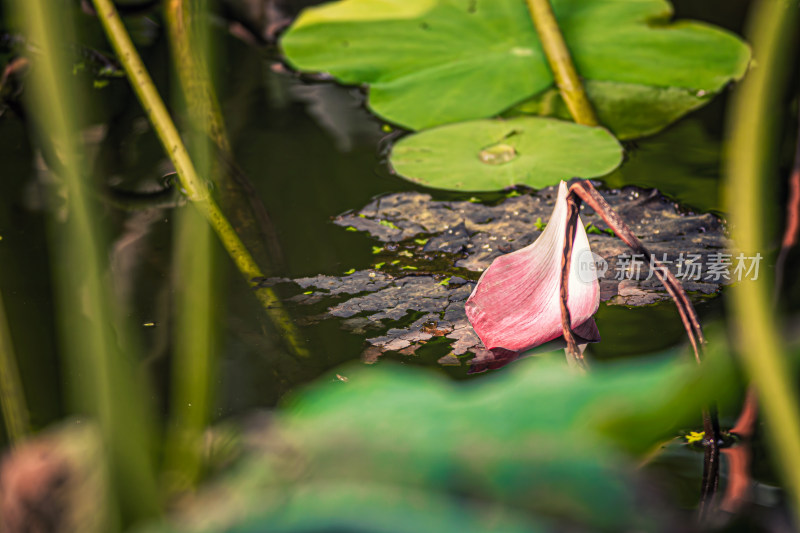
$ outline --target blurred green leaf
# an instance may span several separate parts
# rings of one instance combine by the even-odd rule
[[[346,84],[369,84],[371,109],[379,116],[413,130],[459,121],[490,117],[553,86],[553,81],[524,0],[494,0],[488,3],[471,0],[344,0],[305,10],[280,42],[289,62],[299,70],[328,72]],[[670,23],[671,5],[662,0],[576,2],[568,0],[553,0],[553,8],[581,76],[588,81],[600,103],[601,118],[610,119],[609,125],[627,136],[655,131],[697,105],[706,97],[744,74],[750,58],[749,48],[736,36],[703,23],[683,21]],[[637,103],[637,108],[619,104],[623,94]],[[624,115],[633,110],[632,118]]]
[[[604,175],[616,168],[622,160],[622,147],[606,129],[589,127],[559,120],[527,117],[504,120],[481,120],[443,126],[405,137],[395,144],[391,156],[392,167],[403,177],[432,187],[472,191],[489,191],[519,185],[543,188],[574,176],[591,177]]]
[[[435,531],[439,533],[480,533],[499,530],[510,533],[531,533],[548,530],[529,517],[477,502],[468,509],[452,498],[418,489],[368,483],[315,481],[297,488],[288,498],[276,487],[266,493],[264,506],[261,512],[238,523],[211,530],[232,533],[295,532],[372,532],[417,533],[423,531]]]
[[[423,371],[394,366],[345,369],[349,381],[313,386],[294,400],[271,423],[249,434],[250,454],[224,482],[202,494],[172,526],[181,531],[374,531],[539,530],[589,526],[594,530],[651,530],[665,519],[662,496],[637,475],[630,453],[638,454],[675,433],[675,428],[700,425],[700,407],[713,396],[725,396],[726,368],[712,363],[702,372],[685,356],[603,365],[587,376],[576,375],[564,366],[562,354],[523,361],[490,378],[468,384],[453,383]]]

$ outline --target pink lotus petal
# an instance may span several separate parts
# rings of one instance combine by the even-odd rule
[[[524,248],[497,258],[483,274],[466,303],[466,315],[488,350],[500,349],[515,352],[521,352],[562,336],[560,302],[561,261],[568,213],[567,202],[568,187],[562,180],[551,218],[545,229],[535,242]],[[571,324],[576,333],[586,341],[597,342],[599,335],[592,317],[599,307],[599,285],[595,275],[586,276],[587,263],[593,260],[584,226],[579,219],[570,267],[568,306],[571,316]]]

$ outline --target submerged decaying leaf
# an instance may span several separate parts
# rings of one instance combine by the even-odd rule
[[[434,201],[428,194],[409,192],[381,196],[359,211],[339,216],[334,223],[369,233],[383,244],[373,267],[342,276],[322,275],[292,281],[304,291],[292,299],[299,305],[325,305],[327,310],[315,319],[339,318],[346,329],[368,336],[369,348],[364,357],[369,361],[387,350],[411,354],[434,339],[443,338],[450,344],[450,353],[439,362],[450,365],[470,364],[473,369],[489,368],[504,363],[483,347],[467,319],[464,305],[482,272],[499,256],[523,248],[536,240],[553,210],[557,190],[552,187],[537,192],[510,197],[493,206],[465,201]],[[683,210],[656,191],[630,187],[601,193],[659,260],[666,254],[669,261],[696,256],[694,263],[703,267],[713,263],[714,255],[724,252],[727,245],[720,220],[712,214],[696,214]],[[670,298],[646,264],[632,269],[630,248],[606,231],[608,226],[590,209],[583,206],[581,212],[592,251],[607,261],[608,267],[599,280],[600,300],[612,305],[640,306]],[[680,279],[687,292],[703,295],[715,294],[727,280],[703,269],[698,279]],[[680,278],[687,265],[674,262],[667,266]]]

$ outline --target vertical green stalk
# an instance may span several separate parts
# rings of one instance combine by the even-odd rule
[[[44,0],[27,0],[23,2],[7,1],[8,8],[17,11],[16,20],[20,20],[29,39],[40,51],[31,70],[32,81],[26,87],[29,97],[27,109],[35,119],[38,135],[54,147],[60,160],[58,176],[63,184],[66,195],[66,221],[52,223],[51,242],[62,353],[65,357],[64,373],[71,395],[71,410],[98,422],[102,433],[114,494],[110,499],[110,514],[123,513],[107,529],[119,529],[123,524],[154,516],[159,511],[153,470],[152,427],[147,407],[149,395],[143,388],[131,357],[134,344],[126,332],[113,301],[112,292],[108,284],[105,241],[102,237],[102,224],[93,210],[84,185],[85,167],[78,142],[80,135],[78,130],[79,102],[72,86],[71,63],[64,53],[70,40],[69,4]]]
[[[177,210],[177,221],[175,226],[173,283],[174,291],[174,348],[172,356],[170,416],[165,462],[166,490],[172,493],[194,488],[201,477],[203,468],[202,444],[203,434],[210,420],[211,406],[214,397],[211,384],[216,371],[217,304],[219,285],[214,270],[215,249],[210,228],[195,209]],[[210,83],[208,61],[210,45],[206,31],[195,31],[198,25],[205,22],[203,7],[196,3],[191,11],[183,11],[183,0],[170,0],[167,9],[170,42],[185,102],[195,123],[190,130],[190,145],[193,159],[202,173],[208,175],[214,173],[216,151],[212,143],[220,143],[229,150],[220,111]]]
[[[206,148],[218,155],[212,159],[211,166],[199,173],[213,180],[221,207],[237,232],[263,270],[269,272],[270,268],[281,261],[281,250],[267,211],[249,178],[236,165],[223,114],[212,79],[209,67],[212,56],[204,41],[206,35],[210,35],[205,23],[208,18],[205,0],[166,0],[164,9],[172,56],[180,87],[191,112],[186,114],[191,126],[198,131],[202,132],[214,142]]]
[[[762,0],[754,5],[749,34],[757,63],[735,92],[730,129],[731,137],[726,168],[726,205],[730,214],[731,232],[738,251],[749,258],[768,249],[764,228],[769,226],[766,218],[775,211],[772,202],[765,199],[765,190],[772,188],[776,171],[774,157],[777,145],[779,102],[783,101],[797,21],[794,2],[774,0]],[[797,520],[800,525],[800,413],[798,396],[792,382],[793,370],[788,363],[788,356],[771,304],[772,287],[769,274],[762,267],[757,280],[745,280],[732,288],[729,301],[733,315],[742,361],[753,384],[757,389],[765,420],[767,432]]]
[[[0,407],[9,440],[12,445],[19,443],[26,437],[30,430],[28,412],[16,362],[13,346],[2,300],[0,296]]]
[[[599,122],[592,106],[587,96],[553,12],[550,0],[526,0],[534,24],[539,37],[559,91],[573,118],[577,123],[589,126],[598,126]]]
[[[231,148],[223,115],[209,72],[209,51],[205,36],[208,32],[198,30],[203,23],[205,14],[205,2],[201,0],[168,0],[165,7],[167,25],[169,32],[171,52],[182,90],[191,111],[188,116],[196,122],[195,128],[206,133],[219,149],[230,156]]]
[[[252,284],[254,280],[264,277],[262,272],[228,220],[210,194],[206,182],[200,179],[177,131],[146,69],[134,47],[111,0],[93,0],[98,16],[117,55],[168,156],[174,165],[182,186],[188,198],[213,228],[246,281]],[[255,293],[273,323],[282,334],[290,349],[298,356],[309,356],[298,330],[275,293],[268,288],[255,286]]]
[[[201,477],[203,468],[202,444],[203,434],[209,422],[213,399],[212,381],[216,368],[215,350],[217,329],[214,310],[218,291],[214,274],[214,245],[210,228],[194,209],[184,209],[179,212],[175,233],[173,283],[175,297],[174,348],[172,356],[170,417],[165,462],[166,486],[167,492],[178,492],[194,488]]]

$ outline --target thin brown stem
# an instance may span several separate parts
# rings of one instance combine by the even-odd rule
[[[704,440],[703,438],[704,453],[703,474],[701,484],[701,495],[698,513],[698,519],[705,522],[713,509],[712,505],[719,485],[719,468],[721,435],[716,407],[712,405],[710,409],[703,409]]]
[[[578,197],[599,214],[620,239],[624,242],[635,252],[641,255],[655,267],[654,272],[675,302],[693,349],[697,362],[700,363],[702,350],[705,341],[697,315],[680,283],[664,264],[656,259],[644,246],[622,219],[605,200],[588,180],[583,180],[570,186],[570,192]]]
[[[567,304],[570,263],[575,234],[577,227],[580,202],[583,201],[601,216],[618,237],[630,247],[635,253],[640,254],[653,266],[654,272],[674,301],[693,349],[696,361],[699,365],[705,340],[697,313],[679,281],[662,262],[657,260],[588,180],[582,180],[570,186],[568,200],[569,211],[562,262],[562,274],[560,291],[563,335],[567,343],[567,353],[573,360],[583,362],[583,357],[579,353],[570,324],[570,314]],[[705,434],[703,442],[705,449],[704,469],[701,491],[700,518],[706,516],[709,511],[718,487],[719,474],[720,434],[718,418],[715,407],[703,410],[703,423]]]
[[[738,437],[741,441],[732,446],[721,451],[728,458],[728,481],[720,505],[720,509],[731,514],[738,512],[748,500],[752,485],[751,467],[752,463],[752,456],[751,439],[754,433],[758,415],[758,394],[754,387],[750,385],[740,414],[730,433]]]
[[[751,385],[748,389],[742,409],[738,418],[733,428],[731,428],[730,433],[735,434],[741,438],[746,439],[752,437],[758,417],[758,395],[755,389]]]
[[[784,276],[785,265],[789,251],[796,245],[800,236],[800,130],[797,137],[796,147],[792,171],[789,178],[789,188],[786,209],[786,225],[779,254],[776,261],[775,272],[774,300],[778,300]]]
[[[571,326],[571,317],[568,305],[568,284],[574,240],[579,218],[579,204],[580,200],[570,194],[567,198],[568,210],[568,216],[561,264],[560,303],[563,335],[567,345],[566,349],[569,361],[582,370],[586,370],[587,366],[581,351],[578,347]]]

